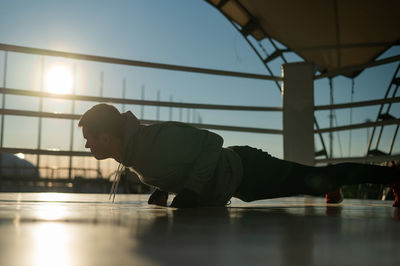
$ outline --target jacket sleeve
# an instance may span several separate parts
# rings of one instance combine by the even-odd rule
[[[197,193],[200,193],[209,180],[213,177],[214,171],[217,165],[220,155],[222,151],[223,139],[222,137],[212,132],[206,131],[206,135],[203,139],[202,145],[198,155],[193,164],[193,166],[187,178],[187,182],[185,183],[184,188],[189,189]]]

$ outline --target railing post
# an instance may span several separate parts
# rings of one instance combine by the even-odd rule
[[[169,108],[169,120],[172,121],[173,119],[173,112],[172,114],[173,110],[171,106]],[[173,97],[174,96],[170,95],[170,100],[171,104],[173,101]]]
[[[7,65],[8,53],[9,52],[5,51],[4,60],[3,81],[3,87],[6,88],[7,70]],[[0,146],[3,147],[4,137],[4,115],[1,115],[1,129],[0,142]],[[6,95],[7,94],[3,93],[2,102],[2,109],[5,109],[5,101]]]
[[[125,99],[126,97],[126,78],[123,78],[122,91],[122,99]],[[122,112],[125,112],[125,104],[122,104]]]
[[[70,149],[71,153],[73,151],[74,139],[74,121],[75,120],[71,119],[70,128]],[[73,95],[75,95],[76,91],[77,81],[77,68],[75,63],[74,68],[74,74],[72,90]],[[68,177],[71,181],[72,175],[72,165],[73,157],[71,154],[69,157],[69,162]],[[75,100],[72,100],[71,107],[71,113],[74,114],[75,112]]]
[[[182,122],[183,120],[183,107],[180,107],[179,110],[179,121]]]
[[[146,86],[142,85],[141,90],[141,100],[144,101],[145,97],[145,87]],[[144,119],[144,106],[143,104],[139,107],[141,107],[140,110],[140,119]]]
[[[103,97],[104,83],[104,72],[102,71],[100,75],[100,93],[99,91],[100,97]],[[97,162],[97,169],[98,173],[100,173],[101,164],[99,160]],[[97,177],[99,177],[99,174],[98,175]]]
[[[38,126],[38,133],[37,146],[37,150],[40,150],[41,148],[41,140],[42,122],[42,117],[39,117]],[[44,86],[44,56],[42,56],[41,59],[41,68],[40,87],[40,91],[43,92]],[[39,99],[39,112],[42,112],[43,110],[43,99],[41,96]],[[37,157],[36,167],[37,166],[39,170],[40,168],[40,155],[38,152]]]
[[[156,120],[159,121],[160,121],[160,107],[158,104],[156,107]],[[160,90],[157,90],[157,94],[156,101],[159,102],[160,100]]]
[[[6,88],[7,69],[7,61],[8,53],[9,52],[5,51],[4,56],[4,60],[3,79],[3,87]],[[1,117],[1,123],[0,142],[0,147],[3,148],[4,136],[4,116],[6,116],[2,114]],[[3,159],[1,154],[0,156],[0,177],[2,176],[3,172]],[[3,93],[2,98],[2,109],[5,109],[5,103],[6,93]]]

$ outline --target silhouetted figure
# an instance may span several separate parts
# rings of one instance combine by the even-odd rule
[[[129,111],[122,114],[112,105],[100,104],[94,106],[82,116],[79,125],[82,129],[86,143],[85,147],[90,149],[94,157],[99,160],[113,158],[119,163],[137,173],[142,182],[156,188],[149,200],[149,204],[167,205],[168,192],[177,193],[171,204],[172,207],[225,206],[233,196],[247,202],[263,199],[303,194],[314,195],[320,195],[337,190],[343,185],[349,185],[363,183],[388,184],[397,183],[396,200],[394,205],[398,206],[398,184],[400,184],[400,173],[397,169],[373,165],[346,163],[322,167],[311,167],[275,158],[262,150],[246,146],[235,146],[223,148],[223,141],[222,137],[212,132],[196,128],[184,123],[176,122],[164,122],[151,125],[141,125],[138,119]]]

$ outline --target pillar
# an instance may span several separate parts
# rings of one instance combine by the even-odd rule
[[[283,81],[283,133],[284,159],[295,162],[307,165],[314,165],[315,152],[314,143],[314,101],[313,78],[313,65],[309,63],[301,62],[299,63],[290,63],[282,65]]]

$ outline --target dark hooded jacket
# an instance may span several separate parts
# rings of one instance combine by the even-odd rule
[[[149,125],[141,125],[138,119],[130,112],[123,113],[124,121],[124,131],[122,164],[137,173],[142,182],[168,192],[178,193],[183,189],[189,189],[199,194],[199,204],[203,206],[224,206],[234,194],[242,179],[242,166],[239,156],[231,149],[222,147],[223,141],[221,136],[206,130],[202,130],[180,122],[165,122]]]

